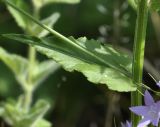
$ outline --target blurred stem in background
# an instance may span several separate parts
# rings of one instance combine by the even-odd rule
[[[120,6],[121,0],[116,0],[115,2],[114,0],[114,4],[113,19],[113,30],[114,38],[113,45],[115,46],[119,43],[120,39],[120,32],[121,30],[120,21],[121,23],[120,18]]]
[[[159,37],[160,29],[160,17],[158,13],[156,12],[152,12],[151,14],[151,18],[155,32],[158,43],[159,49],[160,47],[160,35]]]
[[[142,83],[142,79],[143,69],[145,45],[146,31],[147,26],[148,12],[147,1],[145,0],[140,0],[138,4],[137,17],[135,33],[134,43],[133,54],[133,73],[132,71],[133,77],[133,82],[139,85]],[[142,95],[137,91],[131,93],[131,105],[133,106],[137,106],[142,104]],[[137,127],[137,125],[139,121],[141,118],[133,114],[131,114],[132,121],[133,123],[133,127]],[[142,91],[142,88],[140,87],[137,88],[141,91]]]

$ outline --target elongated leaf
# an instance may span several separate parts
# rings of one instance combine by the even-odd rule
[[[55,13],[54,13],[45,19],[44,18],[41,22],[47,26],[51,28],[53,27],[53,26],[57,21],[60,16],[61,15],[57,12]],[[39,37],[45,37],[48,33],[49,35],[49,32],[38,25],[36,24],[34,24],[31,29],[33,29],[31,30],[35,32],[33,34]]]
[[[23,29],[24,29],[28,26],[27,25],[29,22],[28,18],[22,14],[11,7],[7,5],[7,7],[10,12],[19,26]],[[27,12],[29,12],[29,8],[25,0],[13,0],[9,1],[11,2],[19,8],[25,10]]]
[[[79,46],[85,50],[90,53],[83,52],[78,48],[63,41],[59,39],[51,37],[52,38],[45,38],[41,39],[34,37],[22,35],[17,35],[13,34],[15,35],[3,35],[3,36],[22,42],[30,44],[35,45],[36,49],[49,57],[54,59],[59,63],[68,71],[73,71],[75,70],[83,73],[87,78],[90,81],[97,84],[99,83],[106,84],[109,88],[110,89],[120,91],[132,91],[136,90],[136,88],[131,79],[127,74],[131,75],[131,64],[132,60],[128,56],[121,53],[113,49],[111,46],[107,45],[103,46],[98,42],[94,40],[88,40],[85,38],[73,39],[75,38],[70,38],[71,41]]]
[[[156,11],[158,11],[156,12],[160,11],[160,0],[151,0],[149,1],[149,5],[151,9],[151,10]]]

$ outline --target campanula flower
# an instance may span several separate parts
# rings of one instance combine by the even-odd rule
[[[146,89],[144,97],[145,106],[139,106],[131,107],[130,110],[136,114],[142,116],[143,119],[140,121],[137,127],[144,127],[150,124],[151,122],[154,126],[158,126],[158,124],[160,117],[160,101],[156,102],[153,99],[149,92]]]
[[[121,127],[132,127],[132,126],[131,122],[127,121],[125,122],[127,123],[121,123]]]

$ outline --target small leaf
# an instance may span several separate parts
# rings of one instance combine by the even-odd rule
[[[28,18],[19,12],[14,9],[8,5],[7,6],[7,7],[9,11],[12,15],[16,21],[19,26],[23,29],[25,30],[27,27],[27,25],[29,22]],[[30,13],[29,8],[26,1],[24,0],[12,0],[9,2],[13,2],[11,3],[17,6],[17,7],[24,10],[29,13],[29,11]]]
[[[11,69],[18,81],[22,86],[23,88],[25,83],[26,83],[26,79],[27,73],[28,63],[27,59],[24,58],[20,56],[13,54],[11,54],[7,52],[1,47],[0,48],[0,60],[1,60]]]
[[[11,54],[7,52],[1,47],[0,48],[0,60],[1,60],[11,69],[15,76],[17,80],[23,88],[24,89],[26,89],[28,73],[28,63],[27,59],[24,58],[20,56],[13,54]],[[32,82],[34,87],[36,87],[42,82],[52,73],[56,71],[59,67],[60,66],[53,61],[49,60],[47,60],[47,61],[39,63],[40,62],[37,62],[32,72],[33,73]]]
[[[30,127],[31,126],[35,126],[39,120],[41,120],[44,116],[46,112],[47,112],[50,107],[49,103],[47,101],[43,100],[38,100],[38,102],[34,105],[33,109],[32,107],[28,114],[27,118],[29,118]]]
[[[40,22],[51,28],[53,27],[53,26],[57,21],[60,16],[61,15],[57,12],[55,13],[54,13],[45,19]],[[49,35],[49,32],[38,25],[36,24],[34,24],[31,29],[33,29],[31,30],[35,32],[33,34],[39,37],[45,37],[48,33]]]
[[[82,52],[77,46],[71,45],[60,39],[56,38],[53,37],[40,39],[35,37],[28,36],[22,35],[11,34],[9,35],[3,35],[3,36],[22,42],[35,45],[36,49],[50,58],[52,58],[62,65],[67,71],[73,71],[75,70],[81,72],[86,76],[88,80],[94,83],[99,84],[97,83],[106,84],[111,90],[124,91],[132,91],[136,90],[136,86],[132,83],[132,78],[128,75],[131,75],[131,67],[132,61],[131,57],[128,56],[115,50],[109,45],[102,46],[99,41],[92,40],[88,40],[85,38],[74,39],[73,37],[69,39],[76,45],[77,45],[85,50],[86,50],[86,52]]]
[[[16,74],[14,75],[19,75],[25,72],[28,65],[28,61],[24,58],[20,56],[8,53],[1,47],[0,48],[0,60],[1,60]]]
[[[36,127],[51,127],[51,123],[43,119],[42,119],[40,120],[39,120],[35,126]]]
[[[52,60],[47,60],[45,61],[40,63],[36,65],[33,71],[33,79],[32,77],[33,81],[31,82],[37,86],[38,85],[42,83],[40,82],[43,82],[49,75],[57,70],[60,66]]]
[[[134,9],[136,10],[137,8],[137,1],[135,0],[128,0],[128,2],[133,8]]]
[[[149,2],[149,6],[151,10],[156,11],[158,11],[156,12],[160,11],[160,0],[150,0]]]
[[[46,112],[49,108],[50,107],[48,103],[49,102],[43,101],[45,100],[40,100],[35,104],[33,108],[31,108],[29,112],[25,112],[27,111],[23,110],[23,106],[21,106],[14,101],[12,100],[10,100],[8,101],[3,104],[4,110],[3,109],[3,114],[1,115],[6,122],[10,125],[16,127],[38,127],[38,126],[40,123],[44,125],[44,127],[50,127],[51,124],[47,121],[43,119],[43,117]]]

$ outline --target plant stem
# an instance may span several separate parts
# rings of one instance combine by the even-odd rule
[[[27,111],[28,112],[30,108],[31,102],[32,104],[32,98],[33,90],[32,89],[28,89],[24,91],[24,107],[25,111]]]
[[[143,68],[144,58],[144,51],[145,45],[146,31],[147,25],[148,13],[147,0],[139,0],[137,13],[137,17],[135,33],[134,43],[133,56],[133,68],[132,72],[133,76],[133,82],[136,84],[141,85],[142,81]],[[142,103],[142,95],[137,91],[131,93],[131,105],[134,106],[141,105]],[[137,127],[137,125],[140,119],[141,118],[133,114],[131,114],[132,121],[133,123],[133,127]],[[140,89],[141,92],[142,90],[142,88],[138,88]]]
[[[29,59],[29,65],[28,72],[29,70],[28,79],[28,84],[31,85],[32,85],[32,78],[33,76],[32,75],[35,64],[36,60],[36,52],[35,48],[30,46],[29,49],[29,55],[28,53]]]

